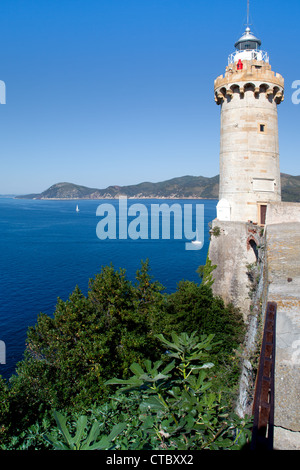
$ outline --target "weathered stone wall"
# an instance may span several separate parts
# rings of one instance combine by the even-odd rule
[[[296,222],[300,222],[300,203],[280,202],[275,203],[270,203],[268,204],[266,220],[266,225],[278,224]],[[300,259],[299,262],[300,264]]]
[[[241,310],[245,322],[247,326],[247,331],[244,344],[239,389],[235,407],[237,414],[241,417],[252,414],[253,401],[255,382],[255,371],[253,367],[252,360],[257,352],[260,328],[261,310],[266,304],[266,296],[267,278],[265,265],[263,229],[257,225],[241,222],[226,222],[215,219],[212,224],[211,239],[209,250],[209,258],[212,264],[217,266],[213,273],[214,283],[212,287],[214,294],[221,296],[226,304],[231,303]],[[214,232],[220,233],[215,237]],[[253,248],[257,249],[256,253]]]
[[[268,270],[268,301],[273,301],[277,303],[276,339],[275,380],[275,422],[274,445],[275,449],[295,449],[300,450],[300,222],[268,225],[266,229],[266,254]]]
[[[212,224],[210,247],[208,255],[212,264],[217,266],[213,273],[214,280],[213,289],[215,295],[221,296],[226,304],[231,303],[242,310],[243,316],[246,322],[251,303],[251,299],[249,295],[252,283],[249,277],[249,271],[248,266],[256,262],[256,255],[250,243],[252,239],[257,246],[259,243],[258,239],[261,228],[244,222],[226,222],[215,219]],[[214,235],[214,232],[219,232],[219,235]]]

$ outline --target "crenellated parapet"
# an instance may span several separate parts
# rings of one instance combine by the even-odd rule
[[[284,99],[284,80],[281,75],[271,70],[271,65],[263,61],[252,60],[250,61],[243,61],[242,66],[237,63],[229,64],[226,68],[225,76],[221,75],[215,81],[214,85],[215,101],[219,106],[226,99],[231,99],[234,93],[238,93],[242,99],[246,91],[251,90],[257,98],[263,92],[269,100],[273,100],[279,105]]]

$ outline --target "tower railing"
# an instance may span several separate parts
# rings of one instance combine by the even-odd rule
[[[276,343],[276,325],[277,303],[268,301],[265,316],[265,324],[261,349],[260,359],[256,382],[253,410],[254,419],[253,424],[251,450],[273,450],[274,430],[274,401],[275,379],[275,365]]]
[[[269,63],[269,56],[267,52],[258,49],[254,50],[240,50],[236,51],[228,56],[228,65],[238,61],[239,57],[243,60],[254,60],[265,61],[263,62]]]

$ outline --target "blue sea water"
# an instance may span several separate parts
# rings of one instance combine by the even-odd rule
[[[209,242],[209,222],[216,218],[216,200],[178,200],[174,201],[162,200],[128,200],[128,207],[134,203],[139,202],[146,206],[150,213],[151,204],[180,204],[183,209],[183,204],[204,204],[204,220],[205,236],[203,249],[196,251],[185,250],[185,239],[179,240],[173,238],[155,240],[150,237],[146,240],[133,240],[129,238],[125,240],[112,239],[100,240],[95,233],[99,219],[96,215],[97,208],[102,202],[114,204],[117,208],[118,201],[67,201],[25,200],[9,198],[0,198],[0,341],[4,342],[6,350],[6,364],[0,364],[0,375],[8,379],[14,372],[16,365],[23,357],[28,326],[35,326],[40,311],[52,316],[58,297],[66,300],[77,285],[87,295],[89,279],[101,271],[102,266],[112,264],[116,269],[125,268],[129,279],[134,281],[136,271],[141,267],[141,260],[149,259],[152,277],[164,285],[167,293],[175,291],[178,283],[182,279],[200,282],[199,276],[196,272],[199,265],[205,264]],[[76,204],[79,204],[80,212],[75,211]]]

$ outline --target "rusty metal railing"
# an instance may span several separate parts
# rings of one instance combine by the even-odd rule
[[[265,323],[258,371],[257,374],[254,400],[253,407],[253,423],[251,447],[252,450],[273,450],[274,430],[274,386],[276,334],[276,320],[277,304],[274,302],[268,302],[266,308]]]

